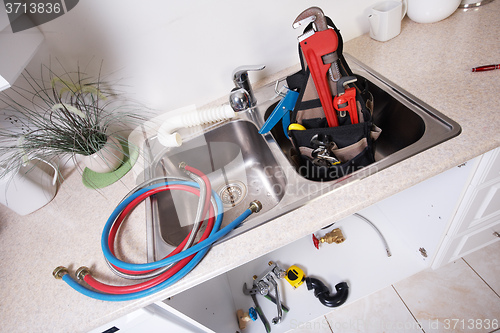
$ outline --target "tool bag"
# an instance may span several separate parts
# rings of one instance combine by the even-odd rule
[[[328,123],[310,72],[299,43],[299,55],[302,67],[300,71],[286,78],[288,88],[299,93],[296,104],[290,116],[291,125],[287,131],[294,148],[291,152],[291,158],[299,164],[298,170],[301,175],[310,180],[323,181],[335,180],[355,171],[374,162],[374,153],[373,142],[379,137],[381,130],[372,123],[373,98],[367,87],[366,81],[361,77],[356,77],[356,82],[344,85],[346,89],[355,88],[355,101],[357,112],[357,123],[351,123],[351,116],[346,112],[335,111],[338,116],[338,126],[329,127]],[[329,26],[334,30],[338,38],[338,46],[336,51],[338,58],[337,62],[342,81],[348,81],[354,77],[342,54],[343,41],[340,33],[329,17],[325,17]],[[312,28],[311,23],[304,31]],[[333,81],[329,79],[330,85],[335,85]],[[303,126],[293,126],[294,122]],[[334,92],[336,87],[331,87]]]

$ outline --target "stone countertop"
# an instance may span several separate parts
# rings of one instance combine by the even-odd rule
[[[0,321],[5,332],[86,332],[141,307],[177,293],[229,270],[313,232],[327,224],[340,219],[492,149],[500,146],[500,121],[497,97],[500,87],[500,70],[472,74],[470,68],[499,62],[500,46],[500,22],[500,1],[496,1],[472,11],[458,11],[446,20],[431,24],[418,24],[404,18],[400,36],[384,43],[377,42],[364,35],[346,43],[344,50],[461,125],[463,131],[459,136],[368,177],[340,188],[292,212],[214,247],[200,264],[186,277],[174,285],[156,294],[139,300],[117,303],[93,300],[74,291],[64,283],[52,277],[52,270],[59,265],[67,266],[72,273],[83,264],[90,267],[98,278],[110,283],[122,283],[106,267],[100,247],[100,239],[103,225],[115,206],[134,185],[132,174],[126,175],[121,181],[107,188],[97,191],[87,189],[82,185],[80,173],[76,170],[66,175],[54,200],[39,211],[23,217],[18,216],[2,206],[0,210],[0,300]],[[145,228],[144,207],[139,206],[131,215],[122,231],[118,252],[124,254],[128,261],[145,262]]]

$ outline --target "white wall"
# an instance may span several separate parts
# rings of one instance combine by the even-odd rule
[[[29,66],[30,70],[39,70],[40,63],[48,64],[49,54],[54,62],[55,57],[69,70],[73,70],[78,60],[82,67],[94,56],[92,63],[96,67],[104,59],[104,73],[114,73],[113,78],[122,78],[123,89],[136,99],[155,109],[166,111],[190,104],[200,105],[228,94],[232,87],[231,74],[235,67],[245,64],[266,64],[267,68],[262,73],[250,75],[253,81],[298,63],[296,37],[301,33],[291,27],[293,21],[305,9],[314,5],[322,8],[326,15],[330,16],[341,31],[345,41],[368,32],[367,9],[378,0],[320,0],[316,1],[282,0],[257,0],[251,1],[229,0],[206,1],[198,0],[172,1],[160,0],[128,1],[120,0],[81,0],[76,7],[66,14],[39,27],[45,36],[45,43]]]

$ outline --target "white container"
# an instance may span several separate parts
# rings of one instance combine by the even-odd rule
[[[23,216],[31,213],[39,209],[49,203],[55,196],[57,188],[56,184],[58,175],[57,170],[53,164],[41,159],[37,159],[37,161],[31,161],[17,170],[13,170],[8,174],[0,179],[0,203],[13,210],[18,214]],[[40,167],[40,161],[48,165],[55,171],[52,176]]]
[[[370,25],[370,37],[376,40],[384,42],[396,37],[401,31],[401,22],[406,12],[406,3],[399,1],[385,1],[375,5],[375,6],[371,8],[371,13],[368,17]]]
[[[410,19],[418,23],[432,23],[437,22],[446,18],[453,14],[457,10],[462,0],[408,0],[408,7],[407,14]]]

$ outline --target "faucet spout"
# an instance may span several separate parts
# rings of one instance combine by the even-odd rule
[[[249,66],[242,66],[238,67],[233,71],[232,78],[235,85],[235,89],[231,92],[230,99],[231,105],[235,111],[241,111],[249,107],[254,107],[257,102],[252,89],[249,79],[248,75],[248,71],[257,71],[265,69],[265,65],[251,65]]]

